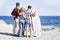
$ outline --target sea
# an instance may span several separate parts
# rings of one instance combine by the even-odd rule
[[[43,26],[55,26],[60,27],[60,16],[41,16],[39,17],[40,19],[42,27]],[[7,24],[13,24],[13,16],[0,16],[0,20],[4,20]]]

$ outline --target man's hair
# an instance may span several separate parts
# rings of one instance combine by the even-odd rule
[[[21,4],[18,2],[17,1],[16,6],[19,6]]]
[[[31,9],[33,7],[30,5],[29,4],[28,9]]]

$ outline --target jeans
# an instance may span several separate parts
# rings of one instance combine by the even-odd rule
[[[24,27],[25,24],[23,23],[19,23],[19,28],[18,35],[20,36],[24,36],[25,25]]]

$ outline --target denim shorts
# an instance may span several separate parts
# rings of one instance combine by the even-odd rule
[[[31,24],[33,23],[28,21],[30,20],[26,20],[25,22],[25,26],[28,27],[32,27],[33,24]]]

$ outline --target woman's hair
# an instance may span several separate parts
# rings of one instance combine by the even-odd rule
[[[23,15],[25,11],[25,8],[24,7],[20,7],[22,8],[18,11],[20,12],[19,15]]]
[[[20,12],[25,12],[25,8],[23,7],[21,7]]]
[[[28,9],[31,9],[33,7],[30,5],[29,4]]]

